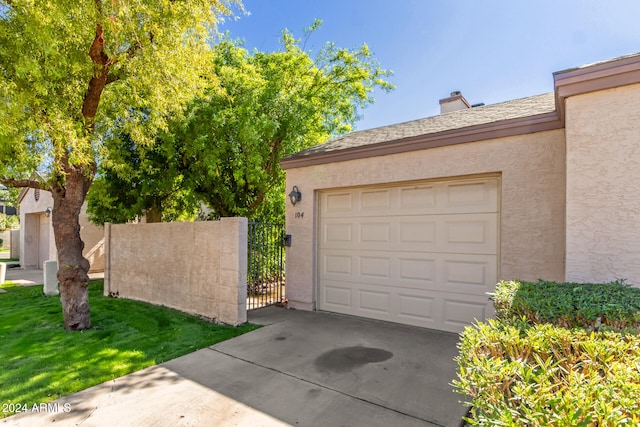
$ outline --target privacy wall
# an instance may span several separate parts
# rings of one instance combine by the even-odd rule
[[[165,306],[205,317],[225,324],[238,325],[246,322],[247,222],[247,218],[224,218],[218,221],[183,223],[121,224],[105,224],[106,260],[104,293]]]

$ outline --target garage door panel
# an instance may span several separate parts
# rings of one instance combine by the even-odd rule
[[[391,257],[387,256],[361,256],[359,259],[359,267],[361,276],[372,278],[379,278],[383,279],[387,282],[392,278],[391,265]]]
[[[354,233],[353,223],[349,222],[335,222],[326,224],[323,228],[323,238],[324,246],[345,247],[350,247],[354,239]]]
[[[448,213],[486,213],[497,212],[497,193],[498,180],[474,180],[466,182],[451,182],[417,185],[408,185],[389,188],[356,189],[333,192],[325,192],[320,195],[321,209],[320,214],[326,218],[339,217],[344,218],[358,216],[370,216],[394,214],[401,210],[403,215],[424,215]]]
[[[408,245],[415,247],[417,249],[423,249],[426,247],[435,247],[437,239],[436,228],[437,230],[437,224],[435,220],[428,220],[423,217],[400,219],[398,221],[399,232],[398,235],[399,243],[405,247]]]
[[[339,216],[343,214],[348,214],[352,211],[353,205],[353,193],[348,192],[324,194],[322,202],[323,206],[323,213],[325,217],[335,216]]]
[[[322,278],[351,284],[364,283],[371,285],[391,286],[401,289],[411,289],[469,293],[477,295],[482,295],[491,290],[495,282],[492,278],[495,273],[495,266],[496,257],[491,255],[466,255],[384,251],[360,251],[358,256],[345,248],[341,250],[325,250],[320,261],[319,269]]]
[[[365,312],[373,312],[377,313],[381,316],[389,316],[390,308],[390,292],[361,289],[358,293],[358,297],[357,301],[359,310]]]
[[[320,193],[318,309],[457,332],[477,318],[484,320],[492,310],[486,293],[492,290],[497,280],[498,242],[498,178],[440,182],[431,182],[384,187],[359,188]]]
[[[397,312],[394,317],[403,323],[454,332],[458,332],[477,319],[484,319],[491,316],[493,312],[487,296],[478,296],[460,295],[442,292],[415,293],[409,294],[400,292],[396,297],[397,305]]]
[[[319,270],[322,279],[341,281],[351,283],[368,283],[374,285],[392,286],[420,289],[436,289],[436,271],[441,268],[437,263],[442,263],[443,259],[436,259],[433,254],[405,252],[389,252],[361,251],[361,255],[354,255],[350,250],[325,250],[320,260]]]
[[[392,226],[389,220],[381,220],[383,221],[373,222],[366,221],[360,223],[359,241],[364,244],[372,243],[376,246],[381,244],[385,246],[391,243],[392,238],[391,231]]]
[[[380,320],[393,321],[411,325],[433,328],[457,333],[477,319],[484,319],[493,313],[487,296],[482,297],[431,291],[391,292],[382,287],[367,285],[353,287],[340,283],[329,281],[321,294],[321,305],[323,310],[346,314],[361,316]]]
[[[497,213],[464,215],[459,214],[449,215],[374,217],[339,219],[326,219],[322,226],[320,249],[384,250],[450,253],[489,254],[497,254]]]
[[[329,254],[325,254],[322,265],[322,271],[326,274],[324,275],[331,274],[345,275],[350,276],[353,271],[353,258],[350,254],[346,253],[333,253]]]
[[[474,295],[484,295],[492,290],[495,286],[497,274],[497,257],[492,255],[469,255],[465,254],[459,255],[448,254],[444,257],[441,271],[443,275],[441,282],[445,291],[450,292],[462,293]]]
[[[497,213],[485,213],[483,214],[471,214],[467,215],[459,214],[446,215],[439,218],[438,225],[438,229],[441,233],[438,237],[438,251],[448,253],[489,254],[497,254]]]
[[[471,299],[464,295],[457,295],[452,297],[447,297],[443,299],[443,320],[442,329],[452,331],[458,331],[478,320],[483,320],[493,315],[493,311],[487,297],[483,299]]]
[[[418,186],[402,187],[398,189],[399,195],[399,207],[403,212],[407,214],[431,212],[435,212],[437,204],[436,201],[436,187],[433,185],[420,185]]]
[[[328,310],[346,314],[353,314],[385,320],[390,318],[391,294],[387,287],[368,284],[357,284],[331,280],[327,280],[320,296],[320,304],[324,310]]]
[[[420,254],[410,254],[403,255],[399,253],[398,260],[398,280],[411,283],[415,282],[420,283],[428,282],[432,284],[436,281],[436,260],[427,256],[419,257]]]
[[[341,282],[349,286],[360,283],[364,283],[376,286],[378,285],[387,286],[397,276],[396,267],[395,255],[372,252],[370,255],[353,255],[347,250],[332,250],[323,254],[320,260],[319,271],[323,280],[327,280]]]
[[[412,324],[419,323],[419,326],[433,326],[436,321],[434,317],[437,311],[436,306],[437,298],[430,296],[426,296],[402,293],[399,293],[397,297],[398,303],[398,317],[406,322]]]
[[[353,307],[352,298],[353,291],[351,287],[346,287],[338,283],[334,286],[329,280],[323,288],[322,300],[323,306],[330,310],[332,309],[341,312],[346,312],[343,310],[349,310]]]
[[[497,212],[497,180],[488,180],[486,181],[480,181],[462,182],[458,183],[452,182],[443,184],[440,188],[439,213],[485,213]]]
[[[367,190],[359,192],[358,196],[360,213],[369,212],[376,214],[380,212],[387,212],[392,208],[391,203],[391,189],[376,189],[372,190]]]

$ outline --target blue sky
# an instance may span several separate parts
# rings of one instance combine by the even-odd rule
[[[469,102],[490,104],[553,91],[553,72],[640,51],[640,0],[394,0],[243,0],[248,14],[227,20],[219,29],[231,32],[231,37],[244,39],[246,48],[267,51],[278,49],[281,31],[286,27],[298,37],[303,37],[302,29],[311,25],[315,18],[323,19],[323,27],[307,42],[307,49],[317,49],[329,40],[342,47],[356,47],[367,42],[383,68],[394,70],[391,80],[397,87],[392,93],[375,93],[376,102],[361,112],[364,118],[355,125],[361,130],[439,114],[439,99],[447,97],[454,90],[460,90]]]

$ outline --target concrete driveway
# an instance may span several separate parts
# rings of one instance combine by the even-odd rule
[[[466,409],[459,401],[464,398],[454,393],[450,384],[454,377],[458,335],[334,314],[288,310],[271,307],[251,312],[248,321],[265,325],[263,328],[176,359],[94,387],[59,400],[41,412],[30,412],[4,419],[5,425],[25,426],[30,425],[135,426],[372,426],[459,426]]]

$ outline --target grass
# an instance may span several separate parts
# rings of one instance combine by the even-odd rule
[[[92,386],[180,356],[258,328],[255,324],[236,327],[216,325],[174,310],[131,300],[103,297],[103,280],[90,281],[89,292],[93,328],[80,332],[65,331],[59,297],[47,297],[42,294],[42,286],[22,287],[8,282],[1,287],[8,292],[0,295],[0,403],[45,403]],[[0,413],[0,419],[12,414]]]

